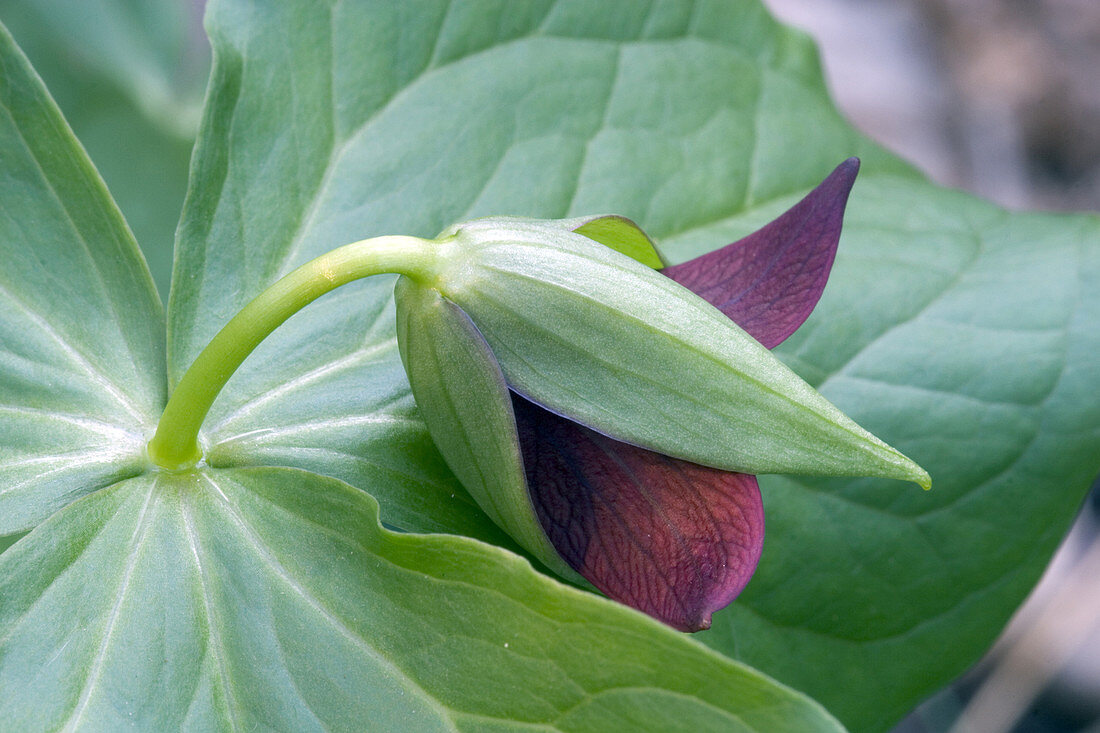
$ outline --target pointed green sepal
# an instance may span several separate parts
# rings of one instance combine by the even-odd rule
[[[564,220],[558,223],[567,228],[629,257],[655,270],[662,270],[666,265],[649,236],[633,220],[617,215],[603,215]]]
[[[459,308],[440,296],[439,292],[402,276],[395,289],[399,349],[419,410],[436,444],[452,471],[486,514],[512,538],[552,571],[577,583],[587,584],[558,554],[541,527],[528,494],[511,400],[500,368],[477,328]]]

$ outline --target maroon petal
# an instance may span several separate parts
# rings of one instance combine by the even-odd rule
[[[511,393],[530,496],[544,531],[566,562],[608,596],[686,632],[709,628],[712,613],[728,605],[747,584],[761,556],[765,517],[755,476],[709,468],[610,439]],[[834,259],[847,200],[860,164],[853,157],[843,163],[801,201],[766,227],[728,246],[685,263],[663,269],[663,273],[713,304],[769,349],[782,342],[804,322],[820,298]]]
[[[762,499],[754,476],[712,469],[616,441],[548,411],[513,393],[513,401],[527,479],[536,513],[551,542],[569,564],[606,595],[686,632],[710,628],[711,613],[729,604],[749,581],[761,554],[764,532]]]
[[[768,348],[772,348],[790,336],[806,319],[820,298],[833,263],[847,200],[859,168],[859,159],[850,158],[841,164],[818,186],[787,212],[760,230],[723,248],[678,265],[665,268],[662,272],[716,306],[747,332]]]

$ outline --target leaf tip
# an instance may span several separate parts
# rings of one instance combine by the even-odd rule
[[[932,484],[930,473],[914,461],[903,454],[899,454],[903,462],[903,473],[896,476],[896,477],[916,484],[925,491],[931,490]]]
[[[932,484],[930,473],[915,461],[899,451],[897,455],[901,458],[904,474],[898,477],[916,484],[922,489],[926,491],[931,490]]]

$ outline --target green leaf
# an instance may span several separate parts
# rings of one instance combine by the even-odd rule
[[[215,402],[201,434],[210,466],[280,465],[298,467],[338,477],[385,498],[383,518],[388,524],[418,531],[454,532],[510,545],[504,534],[483,515],[447,468],[419,419],[398,354],[392,302],[391,292],[392,280],[381,282],[356,283],[336,291],[294,317],[253,354]],[[319,311],[329,319],[320,329],[314,319]]]
[[[1,537],[0,538],[0,554],[6,550],[25,535],[25,533],[18,533]]]
[[[174,235],[186,189],[188,163],[201,108],[202,94],[209,66],[209,48],[201,28],[200,6],[175,0],[144,0],[140,4],[118,0],[0,0],[0,16],[40,75],[110,189],[143,250],[162,297],[168,297]]]
[[[652,730],[837,731],[840,727],[815,703],[629,609],[549,580],[508,552],[464,538],[396,534],[380,528],[376,502],[344,483],[289,469],[233,469],[144,475],[101,491],[65,509],[0,557],[0,717],[13,729],[109,730],[122,726],[148,730],[208,729],[341,730]]]
[[[872,174],[858,183],[845,224],[845,235],[825,298],[806,325],[778,351],[854,418],[921,462],[936,479],[934,490],[926,495],[892,492],[875,483],[762,477],[769,536],[757,574],[735,605],[717,616],[703,641],[770,672],[819,699],[856,729],[884,729],[921,697],[974,661],[1029,591],[1063,535],[1096,472],[1100,447],[1100,407],[1095,392],[1100,369],[1092,355],[1100,348],[1100,221],[1094,216],[1008,215],[970,197],[936,190],[921,181]],[[833,672],[827,681],[813,672],[828,666]]]
[[[84,81],[91,75],[110,82],[162,128],[184,138],[193,137],[208,65],[205,41],[202,36],[200,20],[201,8],[187,3],[156,0],[134,3],[123,0],[37,0],[33,3],[19,3],[3,0],[0,4],[0,13],[16,22],[8,26],[25,31],[32,43],[43,51],[49,48],[73,65],[84,67]],[[51,68],[59,62],[55,60],[46,62]]]
[[[393,60],[397,51],[378,38],[364,45],[356,36],[369,17],[335,18],[314,3],[284,4],[252,17],[244,5],[213,3],[208,24],[216,54],[209,100],[196,149],[191,191],[181,224],[173,291],[169,303],[169,376],[174,383],[208,340],[242,306],[273,281],[311,257],[385,227],[405,233],[424,232],[418,212],[406,211],[396,220],[366,227],[361,217],[335,222],[326,197],[336,195],[344,206],[358,206],[344,188],[362,173],[354,160],[366,135],[349,127],[358,115],[370,116],[398,82],[361,68],[362,59],[348,59],[348,69],[335,75],[331,63],[331,34],[354,28],[345,38],[355,52]],[[446,467],[417,416],[397,351],[393,321],[392,278],[379,277],[340,288],[290,320],[249,359],[215,404],[203,433],[211,465],[283,464],[333,475],[370,491],[382,502],[384,521],[410,530],[457,532],[505,543],[503,535],[479,510]],[[332,12],[357,16],[390,12],[384,7],[341,6]],[[354,94],[346,111],[353,119],[337,119],[345,102],[334,107],[336,95]],[[408,38],[428,52],[431,40]]]
[[[809,691],[857,729],[882,729],[977,658],[1036,581],[1100,465],[1100,412],[1095,395],[1099,225],[1094,217],[1008,215],[963,194],[941,191],[855,132],[832,108],[809,40],[776,24],[756,0],[716,3],[565,0],[516,4],[490,2],[340,3],[330,10],[303,1],[258,9],[243,0],[214,0],[209,19],[217,60],[183,228],[170,319],[173,381],[237,308],[291,267],[334,246],[380,233],[433,235],[451,222],[497,213],[552,218],[613,211],[636,220],[675,261],[727,244],[778,215],[850,154],[863,160],[833,278],[816,315],[779,353],[849,415],[930,469],[938,487],[930,494],[869,481],[763,481],[769,531],[759,575],[705,639]],[[348,420],[362,420],[356,437],[301,431],[271,437],[266,458],[244,436],[233,445],[241,460],[269,461],[330,472],[378,495],[384,521],[414,529],[470,526],[472,504],[427,485],[421,506],[410,512],[412,484],[391,493],[392,477],[329,461],[337,453],[399,455],[401,446],[422,446],[397,462],[410,474],[434,464],[396,366],[397,352],[371,351],[392,336],[388,283],[380,279],[311,306],[274,337],[231,384],[222,415],[257,397],[271,410],[238,420],[235,435],[262,435],[265,417],[345,400]],[[367,362],[391,378],[392,398],[408,410],[408,433],[368,426],[381,401],[359,396],[382,391]],[[301,371],[318,377],[280,393],[278,385]],[[326,375],[340,375],[340,398],[324,391]]]
[[[29,528],[78,496],[143,470],[145,434],[153,427],[165,400],[163,314],[151,277],[131,235],[102,182],[29,65],[6,31],[0,26],[0,263],[0,498],[0,535]]]

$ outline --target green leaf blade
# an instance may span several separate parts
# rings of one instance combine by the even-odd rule
[[[186,188],[187,170],[209,65],[209,48],[201,29],[201,8],[172,0],[152,0],[137,4],[116,0],[48,0],[34,3],[0,2],[0,17],[34,65],[107,184],[143,250],[162,298],[169,292],[174,234]]]
[[[269,465],[295,467],[335,476],[379,495],[387,524],[417,531],[459,533],[506,545],[510,541],[479,510],[446,466],[424,428],[412,398],[398,352],[392,301],[392,278],[382,277],[354,283],[330,294],[286,322],[271,340],[262,344],[232,378],[208,416],[202,433],[208,464],[218,467]],[[320,334],[314,306],[323,309],[327,318]]]
[[[552,582],[509,553],[468,539],[394,534],[379,527],[376,503],[345,484],[298,471],[260,468],[134,478],[72,504],[0,557],[0,712],[23,725],[93,730],[128,725],[177,728],[185,724],[305,730],[361,730],[365,723],[387,730],[524,729],[593,731],[634,722],[658,731],[641,713],[667,705],[686,726],[738,721],[742,730],[840,730],[833,720],[811,701],[625,608]],[[48,663],[55,674],[37,674]],[[611,667],[597,660],[622,659]]]
[[[883,730],[917,701],[969,665],[985,650],[1034,583],[1078,510],[1080,498],[1096,475],[1100,407],[1089,393],[1100,373],[1085,353],[1100,347],[1095,327],[1100,300],[1083,285],[1098,274],[1094,261],[1100,230],[1096,216],[1007,215],[965,195],[931,190],[923,183],[885,176],[864,181],[846,223],[845,238],[826,297],[804,328],[776,351],[798,369],[808,367],[818,388],[868,428],[893,437],[896,445],[927,467],[937,481],[932,493],[895,495],[874,481],[842,482],[762,478],[771,544],[739,604],[716,616],[714,627],[702,640],[749,663],[757,663],[821,700],[856,729]],[[806,660],[833,665],[847,674],[826,680],[807,671]],[[863,707],[851,698],[854,685],[878,703]]]
[[[152,280],[130,232],[99,177],[26,60],[5,30],[0,29],[0,200],[4,201],[0,224],[0,410],[5,427],[0,444],[0,534],[27,529],[80,494],[142,470],[144,433],[152,427],[165,399],[163,313]]]

